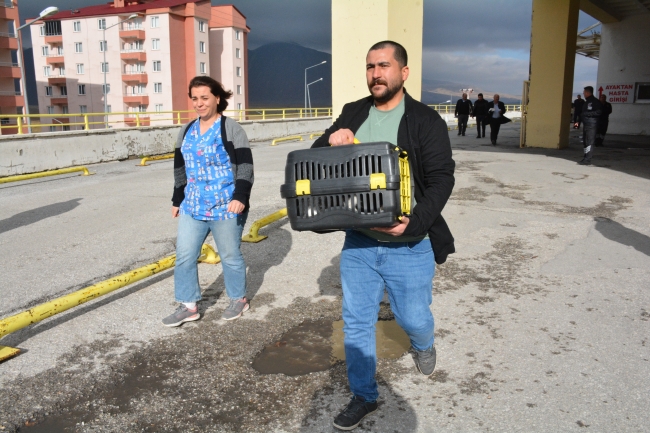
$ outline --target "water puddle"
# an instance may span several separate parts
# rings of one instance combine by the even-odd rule
[[[280,373],[290,376],[296,376],[329,369],[333,363],[339,360],[345,360],[344,345],[343,321],[315,320],[317,321],[306,321],[288,331],[276,341],[266,346],[263,350],[254,360],[252,365],[254,369],[263,374],[276,374]],[[407,352],[410,346],[410,342],[407,336],[394,320],[377,322],[376,329],[377,353],[378,358],[391,359],[397,359]]]

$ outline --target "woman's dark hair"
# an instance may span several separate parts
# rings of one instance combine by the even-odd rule
[[[189,82],[188,96],[192,99],[192,94],[191,92],[192,88],[203,86],[209,87],[211,92],[214,96],[219,98],[219,102],[217,106],[217,112],[221,113],[228,107],[228,99],[233,95],[232,91],[226,91],[220,83],[212,78],[207,76],[196,76]]]

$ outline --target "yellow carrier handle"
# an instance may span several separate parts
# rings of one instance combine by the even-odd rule
[[[355,137],[353,141],[353,144],[360,144],[361,142]]]

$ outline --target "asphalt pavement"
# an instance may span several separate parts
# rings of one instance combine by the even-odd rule
[[[363,432],[572,432],[595,431],[637,432],[647,430],[650,380],[650,142],[648,137],[608,136],[603,148],[596,148],[593,167],[575,164],[583,156],[578,132],[572,131],[569,149],[519,149],[519,123],[502,126],[497,147],[476,137],[473,127],[465,137],[450,133],[456,166],[456,187],[443,213],[455,236],[457,253],[436,269],[432,309],[436,323],[437,368],[429,379],[418,373],[410,356],[379,360],[380,408],[357,428]],[[338,264],[343,235],[292,231],[285,218],[261,230],[269,238],[257,244],[243,244],[251,309],[240,319],[228,323],[219,319],[227,303],[220,265],[199,265],[203,295],[201,320],[175,328],[162,327],[160,320],[173,311],[173,271],[167,271],[2,338],[0,345],[20,347],[22,354],[0,364],[0,431],[150,432],[330,432],[333,418],[349,399],[344,363],[333,361],[328,369],[303,375],[261,374],[251,366],[265,346],[287,344],[282,335],[304,323],[329,323],[340,319],[341,297]],[[0,319],[175,253],[176,221],[171,218],[172,161],[161,161],[139,168],[137,159],[89,166],[94,176],[67,175],[0,185]],[[286,206],[279,194],[287,151],[309,147],[310,142],[252,143],[256,174],[247,229],[254,221]],[[391,319],[385,304],[381,319]]]

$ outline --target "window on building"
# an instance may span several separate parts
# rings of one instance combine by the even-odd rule
[[[77,74],[84,74],[84,64],[76,64]]]
[[[159,113],[163,111],[163,104],[155,104],[155,111]]]
[[[162,83],[154,83],[154,93],[162,93]]]
[[[40,36],[45,36],[45,27],[44,25],[39,27],[39,32]]]
[[[103,90],[103,94],[107,94],[110,93],[110,84],[107,84],[102,86]]]
[[[206,74],[207,72],[206,67],[206,63],[204,62],[200,62],[200,73],[202,74]]]
[[[206,24],[206,22],[204,21],[199,21],[199,31],[201,32],[205,32]]]
[[[65,76],[66,74],[65,67],[61,66],[59,69],[59,75],[61,76]]]
[[[146,112],[147,108],[147,106],[145,105],[140,105],[137,107],[139,112]]]
[[[101,65],[101,72],[104,73],[108,73],[109,71],[109,63],[107,62],[103,62],[99,65]]]
[[[63,47],[64,46],[60,45],[56,47],[56,51],[58,55],[63,55],[64,53]]]
[[[161,72],[161,61],[154,61],[153,64],[153,71],[156,72]]]
[[[43,68],[44,76],[47,77],[51,75],[51,68],[50,66],[46,66],[44,67]]]
[[[55,107],[53,106],[47,106],[46,109],[47,109],[47,113],[50,114],[55,114]]]
[[[157,16],[152,16],[151,19],[151,28],[155,28],[159,27],[159,17]]]
[[[160,39],[152,39],[152,50],[159,50],[160,48]]]
[[[240,77],[242,76],[241,67],[236,67],[236,76]]]
[[[107,41],[105,40],[101,40],[100,43],[100,52],[104,52],[107,51]]]
[[[241,58],[241,50],[238,48],[237,47],[235,51],[236,57],[237,59]]]
[[[105,18],[102,18],[98,19],[98,29],[101,30],[105,30],[106,28],[106,20]]]
[[[637,92],[635,100],[635,102],[640,103],[650,103],[650,83],[637,83]]]
[[[43,46],[42,49],[42,56],[48,56],[49,54],[49,46]]]
[[[112,108],[111,105],[107,105],[106,107],[106,111],[107,113],[111,113],[112,112]]]
[[[80,113],[83,114],[87,113],[87,105],[81,105],[79,106],[80,110]]]
[[[69,107],[67,105],[63,105],[62,108],[62,113],[65,114],[69,114]]]
[[[205,53],[206,51],[206,46],[205,42],[201,41],[200,43],[199,41],[199,49],[200,53]]]
[[[61,96],[67,96],[67,86],[61,86],[60,89]]]
[[[238,95],[241,95],[242,93],[242,87],[241,85],[237,85],[236,87],[236,91]]]
[[[73,31],[76,32],[80,32],[81,30],[81,25],[80,21],[77,21],[73,22]]]
[[[78,53],[82,53],[83,51],[83,44],[80,42],[76,42],[75,45],[75,52]]]
[[[241,32],[240,30],[236,30],[235,33],[235,39],[237,40],[241,40]]]
[[[242,109],[242,103],[237,103],[237,109],[240,110]]]
[[[46,96],[52,96],[52,86],[45,86],[45,92]]]
[[[86,93],[85,84],[78,84],[78,94],[81,95],[86,95]]]

